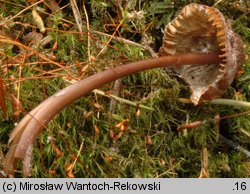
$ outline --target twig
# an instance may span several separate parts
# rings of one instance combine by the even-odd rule
[[[250,151],[249,151],[244,148],[243,148],[235,143],[231,140],[230,140],[227,138],[221,135],[220,136],[220,141],[226,144],[232,148],[239,151],[249,158],[250,158]]]
[[[77,156],[76,156],[72,165],[72,169],[71,170],[73,169],[75,165],[77,160],[79,157],[83,147],[83,143],[85,142],[82,142],[78,151]]]
[[[90,63],[91,61],[91,56],[90,47],[91,43],[90,34],[90,28],[88,15],[85,4],[85,0],[83,3],[83,9],[85,14],[86,20],[87,35],[88,41],[87,39],[88,43],[87,41],[88,44],[87,45],[88,59]]]
[[[220,98],[218,99],[214,99],[206,102],[210,104],[222,105],[226,105],[239,107],[246,108],[250,108],[250,102],[238,100],[231,99],[227,99]],[[192,104],[192,101],[190,99],[186,98],[179,98],[178,101],[184,103],[188,104]]]
[[[95,93],[106,97],[112,98],[118,101],[128,104],[132,106],[141,108],[147,110],[153,111],[156,110],[152,108],[144,105],[139,104],[138,106],[138,103],[130,101],[131,100],[124,99],[117,96],[111,94],[107,94],[104,92],[100,90],[96,89],[92,91]]]
[[[2,109],[3,113],[3,115],[4,119],[8,120],[8,116],[6,102],[5,91],[3,79],[2,79],[0,75],[0,108]]]
[[[80,33],[82,34],[82,22],[81,15],[76,2],[75,0],[70,0],[70,4],[72,8],[73,12],[76,22],[77,25]]]
[[[228,105],[240,107],[246,108],[250,108],[250,102],[243,101],[231,99],[215,99],[208,102],[208,103],[212,104],[223,105]]]

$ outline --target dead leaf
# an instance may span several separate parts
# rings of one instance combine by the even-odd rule
[[[67,174],[68,177],[71,178],[75,178],[74,173],[73,175],[72,171],[69,171]]]
[[[161,165],[165,166],[166,165],[166,161],[164,159],[160,159],[160,161]]]
[[[69,163],[65,164],[64,168],[65,166],[65,171],[67,172],[72,171],[72,170],[74,166],[74,164],[73,163],[69,164],[67,164]]]
[[[26,44],[31,46],[35,44],[41,40],[42,40],[43,36],[42,34],[38,32],[33,31],[31,32],[30,32],[21,39],[26,43],[24,44]]]
[[[148,145],[152,145],[153,143],[152,139],[150,135],[147,135],[146,138],[146,142]]]
[[[49,6],[52,12],[56,12],[60,11],[60,7],[56,1],[54,0],[50,0],[50,5]]]
[[[36,11],[35,9],[32,9],[32,14],[34,21],[39,29],[41,33],[45,33],[46,32],[46,28],[44,27],[44,23],[41,17]]]
[[[121,138],[122,134],[124,133],[122,131],[120,132],[116,135],[115,135],[114,139],[118,139]]]
[[[63,23],[63,27],[66,28],[70,28],[71,26],[71,25],[67,23]]]
[[[111,163],[113,160],[114,159],[110,156],[108,156],[104,158],[105,161],[109,163]]]
[[[87,112],[84,116],[84,119],[87,119],[92,115],[93,111],[91,111]]]
[[[49,174],[55,175],[56,174],[56,170],[49,170]]]
[[[121,122],[117,124],[116,123],[115,128],[121,128],[121,127],[123,123],[124,122]]]
[[[58,48],[58,42],[56,40],[55,43],[53,45],[52,50],[57,50]]]
[[[88,69],[89,65],[88,63],[87,65],[83,66],[83,68],[81,70],[82,73],[86,73],[84,72]]]
[[[38,0],[29,0],[26,2],[31,3],[36,2]]]
[[[103,107],[98,103],[94,103],[94,105],[97,109],[101,109]]]
[[[201,169],[200,173],[199,178],[209,178],[209,174],[208,163],[209,162],[208,157],[208,152],[206,148],[203,148],[201,151]]]
[[[16,118],[22,113],[24,109],[23,110],[22,104],[19,99],[18,99],[12,94],[10,94],[12,104],[12,108],[14,112],[13,114],[14,118]]]
[[[98,125],[94,125],[95,135],[99,135],[100,133],[100,131],[98,127],[96,126]]]
[[[125,132],[127,130],[129,122],[129,119],[125,119],[122,123],[120,130],[123,132]]]
[[[109,134],[111,139],[115,139],[114,138],[115,135],[113,130],[111,129],[110,128]]]
[[[8,70],[8,66],[7,66],[3,68],[2,69],[2,73],[7,73]],[[1,65],[1,64],[0,63],[0,65]]]
[[[63,152],[59,149],[60,148],[54,147],[54,150],[57,156],[59,157],[63,156]]]
[[[136,114],[137,117],[140,117],[141,113],[140,109],[137,109]]]

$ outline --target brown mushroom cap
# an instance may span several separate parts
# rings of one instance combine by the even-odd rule
[[[223,15],[218,9],[204,5],[194,4],[189,4],[183,8],[179,15],[171,22],[166,27],[163,39],[163,44],[159,52],[159,56],[187,53],[205,53],[213,51],[216,51],[220,53],[220,64],[211,64],[195,66],[187,65],[173,68],[179,75],[182,78],[188,83],[192,91],[191,100],[195,105],[201,103],[205,100],[210,100],[217,97],[220,97],[229,86],[233,80],[238,68],[245,62],[244,44],[240,39],[231,29],[227,24]]]

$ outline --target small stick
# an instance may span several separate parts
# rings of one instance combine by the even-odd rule
[[[155,109],[151,107],[146,106],[141,104],[136,103],[138,102],[133,102],[129,100],[125,99],[122,98],[112,94],[104,94],[106,93],[100,90],[96,89],[92,91],[94,92],[93,93],[108,97],[115,100],[116,101],[118,101],[132,106],[147,110],[152,111],[156,110]],[[110,111],[112,112],[112,110],[110,107]]]
[[[201,169],[199,178],[209,178],[209,164],[208,151],[206,147],[204,147],[203,149],[202,147],[201,154]]]
[[[220,136],[220,141],[226,144],[231,147],[231,148],[239,151],[249,158],[250,158],[250,151],[249,151],[244,148],[243,148],[235,143],[231,140],[221,135]]]
[[[83,3],[83,9],[85,14],[86,20],[87,35],[87,47],[88,59],[90,63],[91,61],[91,50],[90,52],[91,41],[90,30],[89,19],[85,4],[85,0]]]
[[[221,105],[226,105],[245,108],[250,108],[250,102],[239,100],[229,99],[221,98],[217,98],[219,99],[215,99],[208,101],[204,101],[210,104]],[[193,102],[188,98],[179,98],[178,101],[186,104],[193,104]]]

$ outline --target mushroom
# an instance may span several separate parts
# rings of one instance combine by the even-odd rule
[[[172,68],[183,79],[188,83],[192,92],[190,99],[196,105],[201,103],[205,100],[210,100],[221,96],[229,86],[231,84],[238,69],[245,61],[245,56],[243,43],[236,33],[235,34],[226,22],[224,17],[218,9],[204,5],[195,4],[191,4],[184,7],[178,16],[170,23],[166,27],[163,40],[163,44],[159,52],[159,56],[173,55],[187,53],[207,53],[213,51],[219,52],[220,63],[219,66],[216,64],[209,64],[196,66],[190,65],[181,66]]]
[[[204,100],[211,99],[222,94],[232,81],[235,74],[238,68],[244,61],[244,51],[242,42],[239,39],[226,24],[223,16],[217,9],[202,5],[194,4],[190,4],[183,9],[178,17],[166,27],[163,45],[160,50],[160,57],[151,59],[138,61],[103,71],[69,86],[50,97],[35,108],[21,120],[13,130],[10,136],[9,141],[10,147],[5,159],[4,166],[4,170],[8,175],[13,176],[18,158],[23,160],[24,174],[27,176],[31,175],[31,163],[32,149],[37,136],[41,133],[45,125],[59,112],[66,106],[95,89],[119,78],[149,69],[163,67],[170,67],[180,74],[190,85],[193,92],[191,99],[196,104],[200,103]],[[212,78],[202,78],[206,81],[201,80],[201,75],[208,76]],[[194,21],[191,20],[194,16]]]

